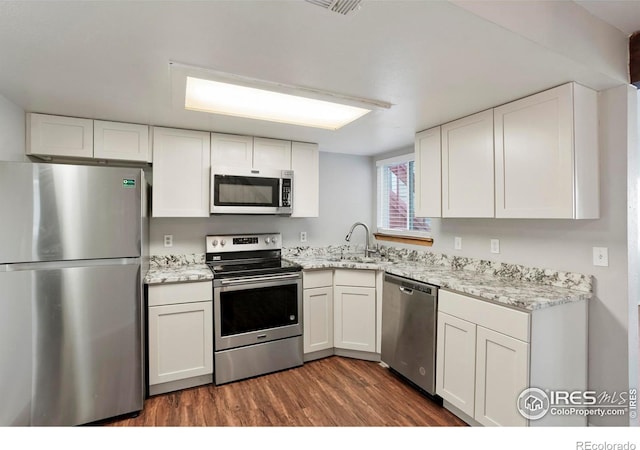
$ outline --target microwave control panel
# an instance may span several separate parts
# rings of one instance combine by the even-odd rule
[[[291,207],[291,190],[292,180],[289,178],[283,178],[282,181],[282,207]]]

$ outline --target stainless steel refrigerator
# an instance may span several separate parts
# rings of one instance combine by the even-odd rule
[[[142,299],[143,243],[145,239],[146,216],[144,175],[141,169],[81,166],[58,164],[0,163],[0,400],[0,425],[61,426],[83,424],[140,411],[144,400],[143,379]]]

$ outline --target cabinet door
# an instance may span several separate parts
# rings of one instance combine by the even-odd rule
[[[94,120],[94,158],[134,161],[151,162],[151,157],[149,143],[149,127],[144,125]]]
[[[324,288],[304,289],[303,294],[304,338],[304,353],[308,353],[333,348],[333,287],[322,287]]]
[[[253,155],[253,136],[246,136],[211,133],[211,162],[212,166],[223,166],[251,168]]]
[[[524,389],[528,387],[529,359],[529,344],[486,328],[478,326],[477,331],[475,405],[475,419],[482,424],[488,426],[527,426],[527,420],[517,411],[517,398]]]
[[[334,346],[338,348],[370,352],[375,352],[376,346],[376,305],[375,288],[371,288],[344,286],[334,286]]]
[[[209,217],[210,141],[210,133],[195,131],[160,128],[154,128],[154,150],[152,198],[153,217]]]
[[[443,125],[442,126],[442,217],[494,217],[494,148],[493,125],[493,111],[489,110]]]
[[[416,217],[442,217],[441,152],[441,127],[436,127],[416,134],[415,141],[415,197],[416,201],[415,208],[415,213]]]
[[[513,218],[573,218],[573,189],[574,183],[573,160],[573,112],[571,83],[508,104],[495,109],[496,157],[495,163],[496,181],[496,217]]]
[[[436,393],[472,418],[474,414],[474,406],[476,346],[476,325],[472,323],[439,311],[437,328],[436,377]]]
[[[253,168],[258,169],[272,169],[287,170],[291,169],[291,150],[292,146],[291,141],[261,138],[255,137],[253,143]]]
[[[294,172],[293,193],[293,211],[291,217],[318,217],[319,213],[319,156],[318,145],[309,143],[292,142],[291,155],[291,168]]]
[[[152,385],[194,377],[213,373],[213,345],[212,302],[198,302],[184,304],[149,307],[149,384]]]
[[[93,158],[93,120],[87,119],[39,114],[31,113],[27,115],[27,154],[89,158]]]

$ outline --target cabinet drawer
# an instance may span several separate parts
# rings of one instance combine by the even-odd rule
[[[319,271],[305,271],[303,274],[303,288],[306,289],[324,287],[329,287],[333,286],[333,270],[321,270]]]
[[[334,275],[334,285],[347,286],[372,287],[375,287],[375,270],[346,269],[336,269]]]
[[[148,294],[149,306],[154,306],[174,304],[199,302],[204,301],[211,301],[213,297],[213,289],[211,280],[202,282],[178,283],[169,284],[151,285],[148,289]]]
[[[463,295],[443,290],[439,290],[438,310],[451,315],[474,323],[484,327],[507,335],[525,342],[529,342],[530,338],[530,314]]]

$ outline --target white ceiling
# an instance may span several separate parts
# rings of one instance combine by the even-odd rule
[[[574,59],[483,18],[458,5],[444,1],[363,1],[361,10],[343,17],[302,1],[234,1],[118,2],[52,2],[0,1],[0,93],[28,111],[316,142],[322,151],[369,155],[411,146],[415,132],[572,80],[601,90],[622,83],[621,79],[591,67],[580,58]],[[169,60],[260,79],[333,91],[346,95],[376,99],[393,103],[392,109],[376,111],[336,132],[188,111],[172,106]],[[599,15],[624,31],[635,27],[625,12],[618,19],[610,17],[609,8],[595,3],[612,3],[637,6],[638,2],[581,2],[593,15]]]
[[[626,0],[576,0],[576,3],[589,11],[590,13],[614,26],[628,36],[640,30],[640,1]]]

